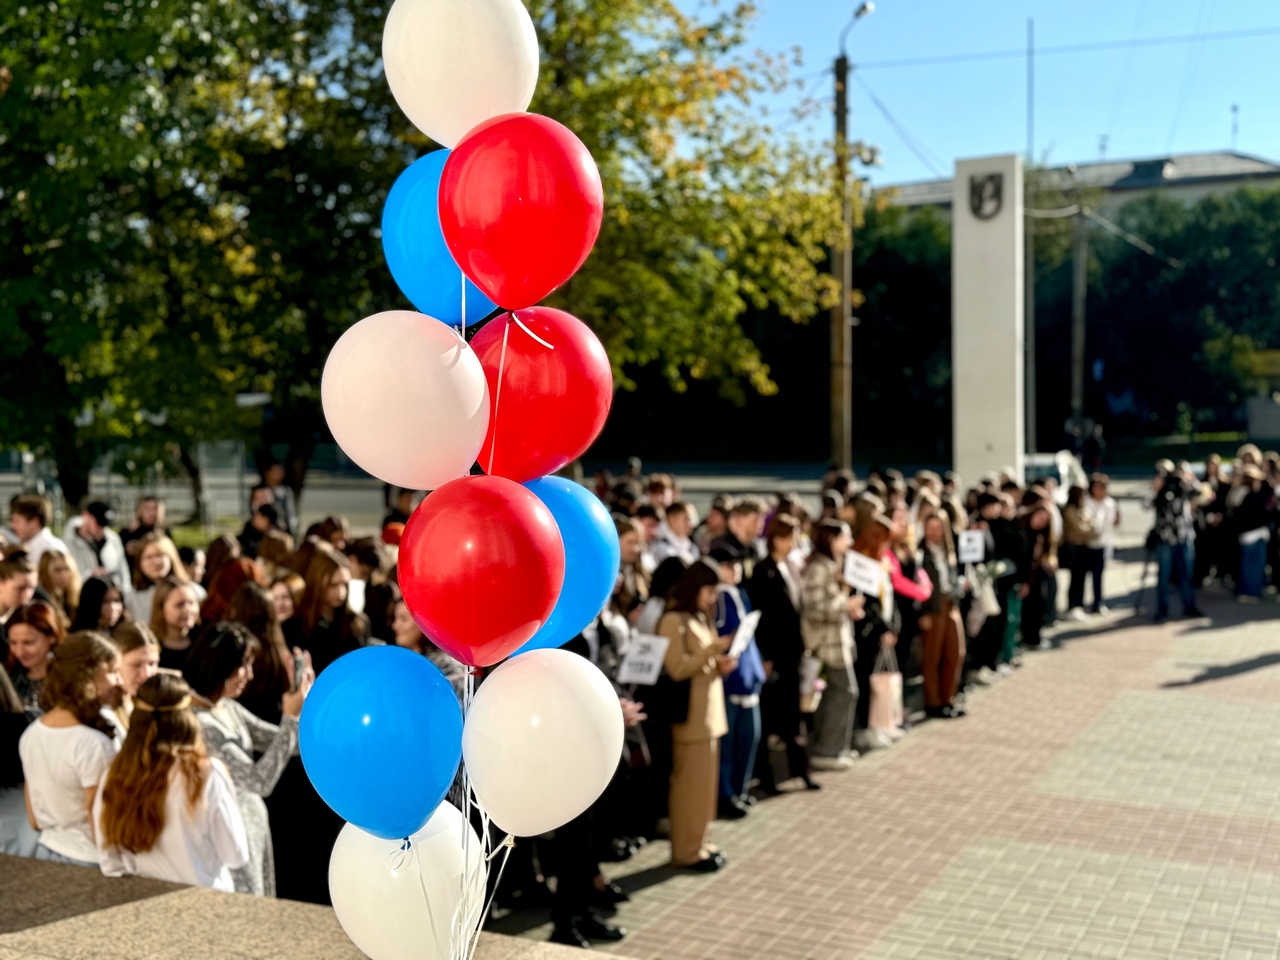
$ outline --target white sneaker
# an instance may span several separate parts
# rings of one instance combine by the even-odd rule
[[[1009,676],[1013,673],[1013,666],[1009,663],[1000,663],[997,668],[997,672],[1001,678]]]
[[[989,686],[993,684],[998,680],[1000,675],[995,671],[984,666],[979,670],[975,679],[978,684],[985,686]]]
[[[1104,604],[1099,606],[1097,611],[1097,615],[1102,616],[1106,616],[1111,613],[1110,609]]]
[[[877,728],[877,733],[888,739],[892,743],[901,740],[905,735],[905,731],[899,728]]]
[[[896,739],[891,735],[889,731],[882,729],[876,729],[872,731],[882,748],[891,746],[896,743]]]
[[[855,747],[859,752],[864,753],[883,748],[889,743],[877,736],[877,732],[869,729],[865,729],[856,731],[854,738],[854,743]]]
[[[829,757],[818,755],[810,756],[810,767],[815,770],[832,772],[841,771],[846,771],[851,767],[851,763],[848,758],[843,756],[835,757]]]
[[[1077,622],[1081,622],[1087,620],[1087,615],[1082,607],[1075,607],[1067,612],[1066,619]]]

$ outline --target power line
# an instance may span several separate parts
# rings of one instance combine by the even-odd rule
[[[939,178],[945,178],[946,174],[939,168],[944,162],[906,129],[880,100],[858,73],[854,72],[853,77],[866,92],[876,107],[912,153]],[[933,156],[932,161],[926,154]]]
[[[1107,140],[1103,142],[1109,142],[1111,133],[1114,128],[1119,117],[1121,106],[1124,99],[1133,58],[1134,47],[1130,46],[1126,55],[1122,72],[1116,91],[1111,110],[1103,135]],[[1145,12],[1146,0],[1141,0],[1138,6],[1131,33],[1131,41],[1137,41],[1137,33]]]
[[[1204,48],[1202,41],[1189,48],[1176,100],[1174,113],[1166,143],[1166,152],[1171,151],[1185,106],[1193,88]],[[1200,31],[1211,23],[1215,4],[1211,7],[1208,0],[1201,0],[1196,20],[1196,31]]]
[[[1159,37],[1041,47],[1036,48],[1036,56],[1082,53],[1198,42],[1243,39],[1255,37],[1280,35],[1280,26],[1240,30]],[[881,61],[874,61],[858,64],[858,69],[911,67],[963,62],[969,62],[1002,59],[1025,58],[1026,49],[1008,49],[1003,50]]]
[[[1086,207],[1081,210],[1086,217],[1109,232],[1145,253],[1175,269],[1182,270],[1185,266],[1184,262],[1163,253],[1144,240]]]

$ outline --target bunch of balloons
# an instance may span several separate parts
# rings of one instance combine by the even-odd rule
[[[394,647],[366,647],[336,661],[317,679],[302,714],[303,764],[321,796],[348,822],[331,856],[330,887],[337,916],[354,943],[375,960],[409,957],[466,960],[482,915],[487,837],[476,837],[469,815],[473,797],[482,818],[511,838],[543,834],[578,816],[603,792],[617,767],[624,737],[621,711],[613,688],[593,664],[558,647],[582,631],[609,601],[619,563],[618,538],[607,510],[585,487],[552,475],[583,454],[604,426],[612,398],[611,364],[599,340],[579,319],[537,303],[569,279],[588,257],[603,222],[603,188],[591,154],[572,132],[553,119],[526,112],[537,82],[539,53],[533,24],[521,0],[394,0],[382,35],[385,73],[396,101],[416,127],[446,148],[425,155],[403,171],[389,193],[382,223],[385,256],[396,282],[419,312],[392,309],[355,322],[334,345],[322,376],[325,419],[341,448],[367,472],[395,486],[432,491],[407,522],[399,547],[399,581],[408,609],[431,641],[470,668],[496,667],[477,690],[469,676],[461,703],[444,677],[426,659]],[[445,802],[462,760],[463,811]],[[467,343],[465,329],[500,309]]]

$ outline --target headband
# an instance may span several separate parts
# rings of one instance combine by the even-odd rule
[[[133,705],[135,709],[139,709],[149,712],[170,712],[184,709],[190,706],[191,702],[191,696],[184,696],[181,700],[173,704],[164,706],[153,706],[139,699],[135,699]]]

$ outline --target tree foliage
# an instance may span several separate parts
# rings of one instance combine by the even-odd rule
[[[386,5],[355,0],[51,0],[19,5],[0,26],[0,231],[0,442],[45,450],[56,460],[68,495],[84,492],[90,463],[118,444],[190,464],[190,448],[201,439],[248,437],[257,447],[286,442],[295,483],[324,431],[317,390],[324,359],[336,336],[363,315],[407,304],[395,289],[381,254],[378,224],[386,194],[398,172],[431,146],[396,109],[380,72],[380,36]],[[656,364],[678,389],[690,378],[722,383],[727,392],[773,389],[769,369],[738,320],[749,309],[803,322],[829,302],[835,290],[824,270],[828,246],[838,240],[838,207],[821,153],[770,130],[755,107],[756,96],[786,84],[786,62],[746,51],[750,3],[692,11],[665,0],[529,0],[543,47],[542,79],[532,108],[562,120],[592,149],[606,186],[606,224],[596,251],[578,276],[553,298],[601,333],[624,386],[637,365]],[[238,409],[235,396],[261,390],[273,397],[265,421]]]

